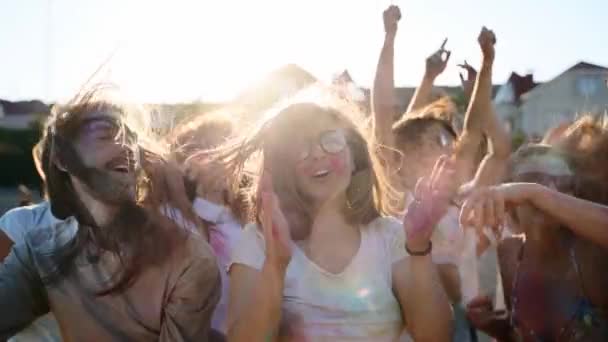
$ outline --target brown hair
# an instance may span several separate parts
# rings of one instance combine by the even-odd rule
[[[209,113],[196,115],[192,120],[185,120],[172,131],[169,137],[169,142],[172,153],[176,160],[186,168],[186,173],[190,175],[193,168],[202,168],[204,173],[204,164],[197,163],[197,159],[201,156],[225,144],[233,138],[237,133],[237,127],[235,119],[230,115],[228,109],[222,109]],[[248,186],[249,182],[246,175],[231,174],[221,175],[223,177],[235,177],[234,182],[240,182],[241,186],[234,194],[231,189],[227,189],[227,193],[224,197],[232,212],[240,221],[246,221],[247,209],[247,199],[241,188]],[[189,178],[189,182],[192,183],[189,195],[192,201],[196,196],[196,179]],[[209,174],[209,177],[214,177],[219,175]]]
[[[46,189],[54,216],[61,219],[74,216],[80,225],[75,238],[52,255],[57,267],[43,281],[52,283],[66,276],[73,270],[75,257],[84,252],[100,253],[106,251],[117,256],[122,266],[113,276],[112,285],[100,291],[99,296],[119,291],[131,285],[144,266],[162,261],[171,251],[171,243],[179,241],[185,235],[179,233],[178,225],[161,212],[161,207],[177,208],[186,220],[196,218],[191,206],[185,206],[183,184],[180,189],[181,175],[168,165],[160,148],[146,143],[157,140],[143,129],[136,130],[135,122],[146,123],[134,117],[146,114],[105,96],[105,87],[98,86],[79,94],[65,106],[55,106],[47,122],[40,143],[42,172],[46,175]],[[121,213],[107,226],[99,228],[75,191],[69,175],[83,166],[73,145],[85,114],[94,112],[117,114],[125,146],[129,153],[139,156],[140,163],[134,167],[137,171],[137,199],[122,206]],[[65,166],[69,171],[64,171],[58,164]]]
[[[284,150],[284,143],[293,137],[300,130],[321,116],[330,118],[343,126],[346,131],[347,143],[351,151],[354,162],[354,169],[351,182],[347,189],[347,200],[343,208],[343,213],[348,222],[355,224],[366,224],[381,215],[387,212],[386,197],[388,188],[384,177],[371,150],[368,139],[354,121],[333,107],[325,106],[313,103],[290,104],[273,117],[265,121],[250,135],[232,142],[216,151],[215,160],[224,163],[231,174],[240,174],[246,171],[259,174],[265,169],[271,172],[275,189],[290,225],[294,239],[300,239],[308,234],[312,218],[311,208],[305,199],[299,194],[294,181],[294,171],[289,152]],[[257,190],[259,179],[253,178],[252,186],[248,189],[249,203],[249,219],[256,220],[260,211],[257,205]],[[236,189],[240,186],[236,183],[232,185]]]

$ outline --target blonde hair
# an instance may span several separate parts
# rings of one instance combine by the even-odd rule
[[[303,197],[299,194],[295,184],[292,164],[283,144],[299,130],[323,116],[329,118],[342,126],[346,131],[347,143],[351,151],[354,162],[354,169],[351,180],[346,192],[347,199],[342,211],[349,224],[367,224],[377,217],[388,212],[387,201],[388,184],[375,158],[372,147],[364,132],[353,119],[331,106],[320,105],[316,103],[307,102],[287,105],[275,115],[265,120],[249,135],[233,141],[215,151],[213,160],[224,164],[229,173],[236,174],[248,173],[252,175],[252,183],[248,190],[249,206],[249,220],[257,220],[259,213],[257,193],[260,173],[265,169],[271,172],[275,189],[292,230],[292,236],[296,239],[302,238],[308,234],[312,218],[311,207]],[[240,184],[233,183],[234,191]]]

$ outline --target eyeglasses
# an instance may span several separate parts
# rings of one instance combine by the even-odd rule
[[[127,127],[119,123],[117,119],[106,116],[101,116],[99,117],[94,117],[86,119],[80,124],[79,129],[80,134],[87,139],[100,140],[109,140],[124,139],[128,141],[135,139],[135,134]]]
[[[335,154],[340,152],[344,150],[347,145],[346,137],[343,130],[330,130],[320,133],[315,141],[308,141],[297,156],[297,161],[303,161],[309,158],[311,154],[313,144],[318,144],[325,153],[331,154]]]

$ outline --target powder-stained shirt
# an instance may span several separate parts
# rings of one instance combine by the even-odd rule
[[[0,268],[0,307],[11,310],[11,315],[0,315],[0,339],[12,336],[43,314],[52,311],[59,324],[64,339],[68,341],[202,341],[208,338],[212,314],[221,292],[219,272],[210,246],[202,237],[193,234],[180,244],[160,263],[144,266],[129,288],[121,292],[104,296],[98,296],[99,290],[106,288],[119,262],[112,254],[102,254],[94,263],[82,253],[74,260],[75,268],[65,277],[50,285],[46,285],[42,280],[57,268],[52,256],[58,249],[73,241],[79,226],[74,218],[69,218],[64,222],[28,233],[24,243],[16,245]]]
[[[392,218],[378,218],[362,229],[359,249],[347,267],[340,273],[332,273],[325,270],[310,260],[299,248],[295,249],[286,273],[282,304],[283,316],[287,318],[287,324],[294,341],[398,341],[404,327],[399,303],[392,289],[392,265],[408,256],[405,251],[405,233],[400,222]],[[254,223],[246,226],[239,241],[233,250],[232,263],[242,264],[260,270],[264,262],[264,242],[263,235]]]

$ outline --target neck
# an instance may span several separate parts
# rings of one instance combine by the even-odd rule
[[[315,211],[315,215],[312,224],[311,233],[316,233],[333,232],[342,234],[339,229],[334,229],[337,227],[342,227],[349,226],[342,212],[345,199],[341,196],[322,204],[324,205],[318,207]]]

